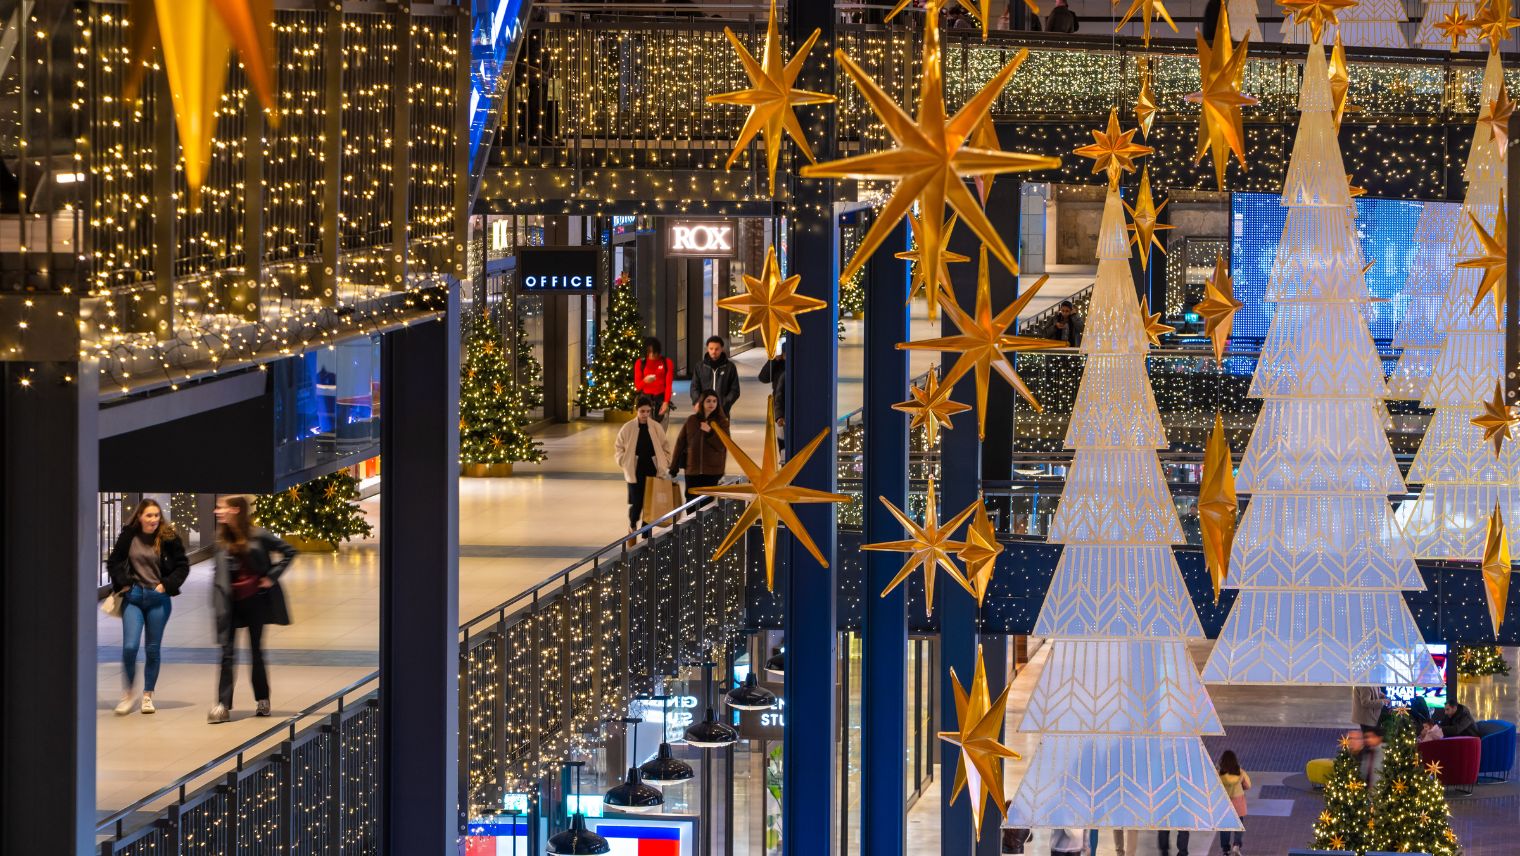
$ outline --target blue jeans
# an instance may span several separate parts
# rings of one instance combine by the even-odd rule
[[[1243,831],[1219,831],[1219,837],[1222,854],[1229,854],[1233,837],[1233,845],[1237,847],[1243,847]]]
[[[171,596],[136,583],[126,594],[122,618],[123,624],[122,662],[124,684],[129,691],[135,680],[139,640],[146,632],[144,680],[144,691],[153,693],[160,668],[160,653],[162,637],[172,610]]]

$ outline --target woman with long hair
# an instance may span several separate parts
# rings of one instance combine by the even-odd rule
[[[143,498],[125,525],[106,561],[113,591],[122,601],[123,641],[122,645],[123,695],[113,711],[119,716],[130,713],[135,703],[133,692],[140,639],[146,638],[143,690],[140,709],[143,714],[155,713],[153,694],[160,669],[161,642],[172,610],[172,598],[178,595],[189,573],[186,551],[172,524],[165,519],[159,502]]]
[[[1246,798],[1245,793],[1252,787],[1250,778],[1241,767],[1235,753],[1231,750],[1225,750],[1220,759],[1218,769],[1219,777],[1237,815],[1243,823],[1247,813]],[[1232,831],[1224,830],[1219,832],[1221,856],[1240,856],[1243,845],[1243,831]]]
[[[721,408],[717,393],[710,390],[703,393],[698,403],[698,411],[687,418],[678,436],[672,456],[670,473],[673,479],[683,466],[686,471],[686,500],[690,502],[698,496],[693,490],[717,485],[726,471],[727,448],[723,444],[713,427],[729,430],[729,422]]]
[[[641,520],[648,481],[670,466],[669,449],[664,431],[653,416],[655,403],[646,397],[641,397],[637,402],[635,419],[624,424],[616,436],[614,446],[614,461],[624,475],[628,486],[629,532],[634,534],[640,527]]]
[[[216,502],[217,535],[213,605],[221,653],[217,702],[208,712],[208,722],[215,724],[229,721],[232,707],[236,659],[235,635],[237,627],[247,628],[252,660],[252,679],[257,716],[271,716],[269,684],[262,646],[263,627],[268,624],[290,624],[283,592],[276,582],[297,554],[296,550],[277,536],[252,525],[250,503],[245,496],[222,496]]]

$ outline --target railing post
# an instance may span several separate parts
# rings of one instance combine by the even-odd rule
[[[151,332],[158,341],[174,337],[176,319],[174,292],[175,226],[178,218],[174,197],[177,152],[176,129],[172,101],[164,75],[152,74],[144,84],[152,86],[154,94],[153,136],[154,142],[152,183],[154,198],[152,203],[154,248],[152,253],[154,280],[152,292],[134,304],[129,296],[117,311],[124,319],[123,328],[136,332]]]
[[[295,770],[293,759],[294,748],[292,742],[288,740],[281,743],[280,748],[272,761],[281,768],[283,785],[278,790],[276,806],[279,843],[284,852],[293,852],[297,843],[295,839],[293,793],[293,777]]]
[[[573,733],[574,701],[572,670],[569,653],[575,620],[574,609],[574,601],[570,586],[570,574],[566,574],[561,587],[560,602],[560,644],[558,653],[562,699],[561,722],[561,733],[567,742]]]
[[[343,809],[343,774],[346,755],[342,737],[342,708],[340,704],[339,710],[329,716],[328,722],[322,726],[328,733],[327,762],[328,769],[322,779],[327,790],[325,797],[327,824],[339,853],[342,854],[342,843],[345,839],[345,813]]]
[[[299,281],[315,293],[291,295],[314,298],[323,305],[336,306],[341,237],[339,224],[342,193],[343,68],[344,60],[344,17],[341,0],[331,0],[326,4],[321,41],[323,74],[324,78],[322,158],[322,186],[319,269],[314,272],[309,269]]]
[[[415,77],[413,40],[410,35],[413,19],[409,0],[403,0],[398,9],[387,13],[396,17],[396,25],[402,35],[396,41],[397,53],[392,64],[393,99],[392,104],[393,142],[391,152],[391,180],[390,241],[383,270],[387,272],[389,290],[403,290],[408,256],[408,216],[411,181],[411,145],[412,89]],[[466,126],[456,126],[456,145],[460,137],[467,137],[468,131]]]
[[[224,294],[222,310],[248,321],[257,321],[260,317],[261,284],[263,275],[265,193],[263,176],[264,166],[266,119],[261,101],[250,91],[245,98],[245,130],[242,149],[243,164],[244,210],[241,239],[244,256],[244,264],[241,277],[233,277],[228,288],[216,290],[219,296]]]

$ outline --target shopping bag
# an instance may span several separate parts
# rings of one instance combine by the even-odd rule
[[[123,615],[126,597],[122,594],[114,591],[105,596],[100,602],[99,608],[101,612],[109,616],[119,618]]]
[[[681,505],[681,489],[679,484],[672,480],[661,477],[650,477],[645,480],[645,490],[641,518],[644,523],[653,523]]]

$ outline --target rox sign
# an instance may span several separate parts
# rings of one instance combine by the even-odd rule
[[[668,219],[665,224],[665,249],[667,257],[732,258],[735,254],[734,248],[736,227],[734,220],[686,220]]]

